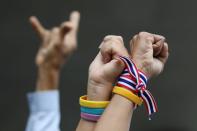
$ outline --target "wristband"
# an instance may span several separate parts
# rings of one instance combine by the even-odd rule
[[[91,114],[100,115],[104,112],[104,108],[92,108],[82,107],[80,108],[81,112]]]
[[[118,94],[124,97],[138,105],[141,105],[143,103],[143,99],[136,95],[130,91],[121,87],[115,86],[113,90],[113,93]]]
[[[87,96],[85,95],[86,96],[81,96],[80,99],[80,105],[84,107],[93,108],[105,108],[109,103],[109,101],[91,101],[87,100]]]
[[[82,119],[95,122],[99,120],[98,119],[100,118],[100,115],[97,115],[85,113],[81,112],[81,117]]]
[[[127,99],[131,98],[131,97],[127,97],[130,96],[131,96],[131,94],[135,94],[142,99],[145,104],[145,106],[148,112],[149,116],[154,113],[158,111],[157,105],[154,98],[153,97],[151,93],[147,90],[146,86],[147,82],[147,78],[144,74],[143,72],[139,71],[133,61],[129,58],[120,56],[119,58],[124,62],[125,66],[125,68],[122,73],[118,79],[116,86],[123,88],[130,92],[131,93],[125,93],[125,90],[123,94],[123,90],[119,89],[117,90],[116,88],[116,94],[118,91],[118,93],[123,96],[127,98]],[[137,101],[133,99],[135,98],[132,96],[132,98],[130,100],[137,104]],[[121,94],[120,93],[121,91]],[[128,95],[125,95],[126,94]]]
[[[81,96],[79,100],[79,102],[81,106],[80,111],[81,109],[81,118],[85,120],[97,122],[100,117],[109,103],[109,101],[93,101],[87,100],[87,96],[85,95],[83,96]]]

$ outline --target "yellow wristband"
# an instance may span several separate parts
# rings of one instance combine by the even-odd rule
[[[81,96],[79,100],[80,105],[84,107],[95,108],[105,108],[109,103],[109,101],[91,101],[87,100],[87,96],[85,95],[86,96]]]
[[[115,86],[113,90],[113,93],[118,94],[124,97],[138,105],[141,105],[143,103],[143,99],[136,95],[132,92],[128,90],[121,87]]]

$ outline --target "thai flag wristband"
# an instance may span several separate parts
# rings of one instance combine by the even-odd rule
[[[88,121],[92,121],[94,122],[98,121],[98,120],[103,113],[105,109],[109,103],[109,101],[93,101],[87,100],[87,96],[81,96],[79,100],[79,101],[81,108],[80,107],[81,113],[81,118]]]
[[[125,68],[122,73],[118,79],[116,86],[119,87],[126,89],[132,94],[134,94],[140,98],[142,99],[145,104],[149,116],[158,111],[157,105],[155,101],[155,100],[152,95],[147,89],[147,77],[140,71],[137,68],[133,61],[129,58],[120,56],[119,58],[125,63]],[[133,97],[132,96],[130,100],[127,95],[125,97],[133,102],[138,105],[140,105],[141,104],[137,104],[136,101],[132,101]],[[124,95],[124,94],[125,93],[121,94]]]

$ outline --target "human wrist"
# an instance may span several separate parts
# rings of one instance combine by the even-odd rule
[[[87,90],[87,94],[88,100],[101,101],[106,101],[110,99],[113,86],[111,85],[113,84],[107,83],[98,83],[92,80],[88,80]]]
[[[39,67],[38,70],[38,75],[36,87],[36,91],[42,91],[53,90],[58,88],[59,80],[59,73],[60,71],[56,69],[50,68],[45,68]]]
[[[134,109],[135,105],[132,101],[131,101],[124,97],[117,94],[114,94],[111,101],[118,103],[113,105],[117,105],[119,107],[128,107],[133,111],[135,108]]]
[[[151,73],[149,72],[151,72],[149,66],[150,68],[150,62],[148,62],[141,60],[133,58],[134,59],[132,59],[136,66],[138,70],[142,72],[148,79],[152,77]]]

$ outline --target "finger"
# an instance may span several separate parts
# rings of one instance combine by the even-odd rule
[[[165,41],[166,40],[162,39],[161,40],[154,44],[153,45],[153,55],[154,57],[160,54],[161,51],[163,47]]]
[[[66,53],[70,53],[74,51],[77,47],[77,36],[78,26],[80,18],[80,16],[79,12],[75,11],[71,13],[70,17],[70,21],[63,24],[62,31],[63,31],[62,36],[63,36],[64,52]]]
[[[168,46],[169,45],[165,42],[161,51],[159,55],[158,54],[158,59],[164,63],[166,63],[167,60],[169,55]]]
[[[100,67],[105,64],[103,60],[103,55],[102,57],[101,52],[98,52],[97,56],[95,58],[91,64],[95,65],[99,67]],[[90,67],[91,67],[91,66],[90,65]]]
[[[30,19],[29,18],[31,24],[34,29],[38,34],[42,39],[45,35],[46,33],[46,30],[35,16],[31,16]]]
[[[161,40],[162,39],[166,40],[165,39],[165,37],[161,35],[155,34],[153,34],[154,38],[154,41],[155,43]]]
[[[54,54],[54,52],[60,51],[62,46],[61,47],[61,43],[57,41],[59,41],[59,34],[60,30],[59,27],[56,27],[52,28],[49,38],[50,36],[51,40],[48,42],[47,46],[43,46],[44,51],[43,49],[42,51],[46,52],[44,53],[45,57],[46,58],[53,54]]]
[[[76,29],[77,31],[79,23],[80,19],[80,13],[77,11],[73,11],[70,16],[70,22],[73,23],[75,31]]]
[[[99,46],[98,48],[101,49],[102,44],[103,46],[104,40]]]
[[[44,59],[45,55],[44,57],[45,53],[45,50],[43,50],[41,51],[40,49],[36,57],[36,61],[35,61],[37,65],[41,65],[43,63]]]
[[[124,39],[120,36],[114,35],[108,35],[104,37],[103,42],[99,45],[99,49],[100,49],[103,43],[110,40],[115,39],[120,41],[118,42],[124,43],[123,40]]]
[[[138,35],[134,35],[132,39],[135,40],[136,40]]]
[[[142,41],[147,41],[147,40],[151,42],[152,43],[154,43],[154,38],[153,34],[146,32],[140,32],[137,37],[137,40]],[[143,44],[145,42],[139,42]]]
[[[119,76],[125,67],[124,61],[123,63],[119,58],[116,59],[111,60],[109,63],[108,63],[104,65],[104,71],[108,73],[109,75],[109,77],[114,78],[114,80]]]
[[[124,56],[128,56],[128,53],[125,47],[124,48],[124,44],[121,37],[121,40],[119,36],[113,36],[113,38],[106,40],[105,38],[105,40],[100,47],[100,51],[104,58],[104,60],[106,63],[117,56],[123,55]]]
[[[73,27],[72,23],[68,21],[63,23],[62,23],[60,27],[60,32],[61,30],[60,34],[61,32],[61,38],[63,38]]]
[[[132,54],[132,50],[134,45],[132,44],[134,44],[136,40],[138,35],[134,35],[132,39],[130,41],[130,51]]]
[[[73,11],[70,15],[70,20],[65,22],[61,24],[61,29],[64,30],[62,31],[66,33],[69,32],[69,31],[74,29],[76,32],[77,30],[80,19],[80,13],[76,11]]]
[[[109,35],[105,36],[103,40],[104,42],[109,40],[114,39],[118,40],[118,41],[123,43],[123,38],[121,36],[113,35]]]
[[[103,42],[103,44],[101,46],[100,51],[103,57],[104,62],[107,63],[111,60],[117,57],[118,56],[127,56],[127,57],[129,56],[128,53],[127,49],[125,47],[123,42],[121,42],[118,40],[114,38],[114,39],[109,40],[105,42]]]

